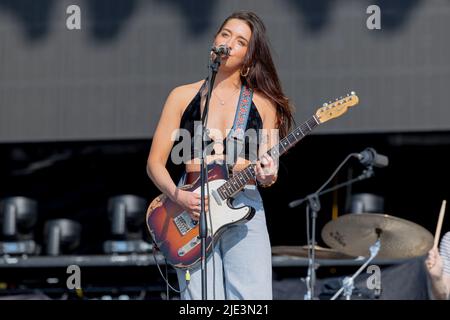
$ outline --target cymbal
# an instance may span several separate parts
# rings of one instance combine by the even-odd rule
[[[283,255],[308,258],[308,245],[302,246],[272,246],[272,255]],[[316,259],[354,259],[354,257],[341,253],[334,249],[321,247],[316,245],[315,248],[315,255]]]
[[[431,233],[421,226],[407,220],[385,214],[373,213],[363,213],[359,214],[347,214],[340,217],[327,223],[322,230],[322,238],[325,243],[332,248],[349,255],[370,257],[370,246],[374,244],[378,238],[377,231],[380,237],[381,246],[376,258],[398,259],[418,257],[424,255],[430,250],[433,245],[433,237]]]

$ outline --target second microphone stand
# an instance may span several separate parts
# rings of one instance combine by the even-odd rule
[[[307,230],[308,262],[308,271],[306,280],[307,292],[305,295],[305,300],[311,300],[316,299],[314,291],[315,291],[315,285],[316,277],[315,272],[316,268],[315,256],[316,230],[316,222],[318,214],[321,208],[320,199],[318,198],[322,195],[338,189],[342,187],[350,185],[356,182],[371,178],[374,174],[373,167],[369,166],[364,170],[362,174],[357,177],[324,190],[324,189],[332,180],[347,161],[352,157],[357,157],[357,154],[350,154],[345,158],[328,179],[316,192],[308,195],[304,198],[294,201],[289,204],[289,207],[293,208],[298,206],[307,201],[306,208]]]

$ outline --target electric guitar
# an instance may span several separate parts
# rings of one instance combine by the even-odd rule
[[[146,215],[146,222],[154,243],[172,266],[179,268],[191,268],[201,261],[201,249],[198,223],[192,219],[189,213],[185,211],[176,203],[163,194],[153,200],[149,206]],[[226,230],[231,225],[248,221],[253,217],[255,211],[251,206],[233,207],[232,200],[249,182],[255,180],[255,164],[252,163],[229,178],[227,170],[224,166],[217,164],[208,165],[209,199],[210,217],[206,219],[208,233],[206,241],[207,257],[211,253],[212,243],[218,240],[222,232]],[[292,147],[319,125],[327,121],[340,116],[346,112],[349,107],[354,106],[359,103],[359,99],[353,91],[345,97],[337,99],[332,103],[326,103],[308,120],[292,131],[267,152],[273,158],[279,157]],[[189,191],[200,193],[200,177],[198,173],[192,173],[187,176],[187,184],[181,189]]]

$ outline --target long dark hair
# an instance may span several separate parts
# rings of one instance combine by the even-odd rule
[[[246,84],[251,88],[260,92],[275,103],[277,110],[277,127],[280,131],[280,138],[286,137],[293,123],[293,108],[288,98],[284,95],[278,75],[271,55],[268,38],[266,34],[266,29],[264,23],[255,13],[246,11],[240,11],[233,13],[227,17],[220,27],[216,35],[221,31],[226,23],[231,19],[237,19],[245,21],[251,29],[252,33],[247,52],[242,69],[245,75],[248,67],[248,73],[245,77],[241,75],[241,81]]]

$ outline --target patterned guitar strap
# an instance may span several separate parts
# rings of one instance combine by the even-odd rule
[[[239,157],[243,158],[245,155],[245,130],[247,126],[252,100],[253,95],[253,91],[245,85],[243,84],[241,88],[240,94],[233,124],[232,128],[226,139],[226,148],[227,152],[226,157],[226,162],[229,172],[231,172]]]

